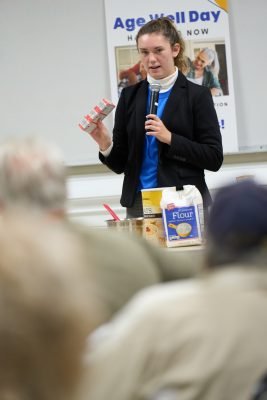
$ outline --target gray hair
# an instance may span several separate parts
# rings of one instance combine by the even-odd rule
[[[0,201],[4,208],[16,206],[23,207],[27,206],[32,209],[52,211],[65,209],[65,204],[67,195],[66,182],[66,173],[62,154],[55,146],[36,137],[29,137],[20,139],[12,139],[0,145]]]
[[[199,54],[204,53],[208,58],[211,63],[210,66],[206,67],[208,69],[216,76],[218,76],[219,71],[220,67],[219,61],[218,59],[217,52],[210,48],[206,48],[208,47],[201,49],[199,52]]]

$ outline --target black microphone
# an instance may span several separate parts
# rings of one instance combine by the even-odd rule
[[[149,114],[156,114],[157,112],[158,104],[159,92],[161,88],[161,85],[158,83],[151,83],[150,85],[151,95],[149,107]]]

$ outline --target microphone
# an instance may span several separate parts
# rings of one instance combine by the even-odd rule
[[[158,103],[159,92],[161,88],[161,85],[158,83],[151,83],[150,85],[151,95],[149,107],[149,114],[155,114],[157,113]]]

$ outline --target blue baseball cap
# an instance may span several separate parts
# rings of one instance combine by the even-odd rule
[[[253,180],[246,180],[225,186],[219,189],[216,194],[211,208],[206,227],[207,243],[211,246],[227,251],[234,253],[246,252],[256,247],[260,247],[267,239],[267,188],[257,183]]]

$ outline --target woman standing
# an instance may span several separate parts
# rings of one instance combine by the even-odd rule
[[[140,28],[136,38],[137,46],[141,61],[147,73],[147,78],[135,85],[123,89],[116,109],[115,122],[112,138],[103,123],[99,122],[96,129],[89,135],[98,143],[100,150],[99,156],[101,161],[117,174],[124,173],[124,179],[121,198],[121,205],[127,208],[127,217],[139,217],[143,215],[141,189],[149,188],[175,186],[180,187],[187,184],[195,185],[202,195],[205,209],[209,206],[211,199],[204,177],[204,170],[217,171],[221,166],[223,159],[222,141],[219,126],[210,91],[205,87],[197,85],[187,80],[181,71],[184,67],[184,42],[170,19],[164,17],[149,22]],[[160,86],[157,115],[148,113],[151,95],[150,84],[157,82]]]

